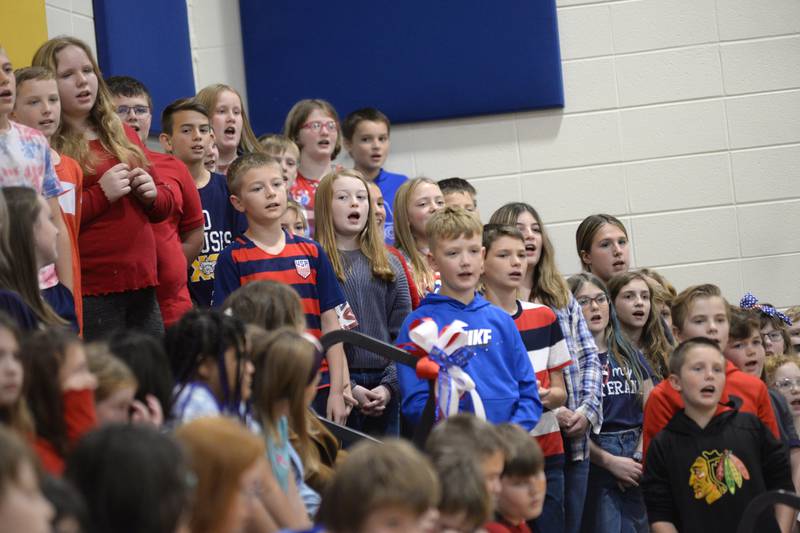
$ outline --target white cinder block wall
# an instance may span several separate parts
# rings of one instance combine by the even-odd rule
[[[566,101],[564,109],[396,126],[392,132],[392,155],[387,165],[391,170],[437,178],[459,176],[469,179],[479,191],[479,206],[485,220],[501,204],[522,198],[537,207],[556,246],[558,263],[565,275],[579,270],[573,232],[582,218],[592,212],[608,212],[622,217],[632,235],[634,264],[658,268],[680,289],[692,283],[716,281],[734,302],[747,290],[781,307],[800,303],[800,51],[800,1],[791,0],[557,0]],[[245,89],[238,7],[236,0],[187,0],[197,87],[218,81]],[[64,29],[69,19],[74,31],[81,27],[79,6],[91,6],[89,0],[72,0],[71,18],[56,17]],[[49,23],[56,18],[53,12],[68,11],[69,0],[47,0]]]
[[[96,49],[94,19],[92,0],[45,0],[45,10],[49,38],[61,35],[70,35],[81,39],[90,45],[96,56]]]

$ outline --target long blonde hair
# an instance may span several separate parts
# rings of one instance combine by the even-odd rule
[[[143,167],[148,165],[148,161],[143,150],[127,137],[121,120],[115,112],[110,93],[91,50],[86,43],[74,37],[62,36],[48,40],[36,52],[33,58],[33,66],[48,67],[58,76],[58,53],[70,46],[78,47],[85,53],[91,64],[98,83],[96,100],[89,114],[89,123],[94,127],[103,148],[121,162],[126,163],[132,167]],[[51,146],[56,152],[64,154],[78,161],[84,173],[89,175],[94,174],[94,169],[97,162],[96,157],[91,153],[83,132],[75,129],[62,119],[58,128],[51,138]]]
[[[366,257],[370,264],[373,276],[387,282],[394,281],[394,274],[391,268],[382,236],[378,233],[368,185],[362,174],[358,170],[345,169],[327,174],[321,179],[317,190],[314,210],[316,221],[323,221],[316,224],[314,238],[322,245],[330,260],[337,277],[343,283],[347,276],[342,258],[337,246],[332,207],[334,183],[340,178],[345,177],[355,178],[362,182],[368,195],[368,211],[366,225],[361,231],[358,238],[360,251]]]
[[[556,266],[554,249],[540,217],[535,209],[529,204],[521,202],[513,202],[504,205],[495,211],[490,218],[489,224],[509,225],[516,227],[518,218],[524,211],[533,216],[540,228],[542,241],[542,247],[539,262],[532,271],[533,280],[530,301],[537,299],[542,303],[550,307],[558,309],[566,308],[569,304],[569,298],[570,292],[566,282]]]
[[[240,100],[242,119],[242,130],[238,150],[244,153],[263,152],[263,149],[256,136],[253,130],[245,109],[244,103],[239,92],[231,86],[223,84],[213,84],[205,87],[197,93],[195,99],[205,106],[208,110],[211,118],[215,114],[217,101],[221,92],[228,91],[234,93]]]
[[[412,278],[422,297],[426,292],[434,287],[434,275],[424,255],[417,249],[415,240],[412,233],[408,214],[408,210],[412,194],[419,185],[423,183],[438,185],[434,180],[424,177],[419,177],[406,181],[399,187],[395,195],[393,207],[395,238],[395,246],[408,257],[411,268]]]

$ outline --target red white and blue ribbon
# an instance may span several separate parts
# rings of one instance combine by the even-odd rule
[[[792,326],[792,321],[789,317],[772,306],[768,304],[759,304],[757,298],[752,293],[748,292],[740,299],[740,308],[745,309],[753,309],[757,310],[763,314],[768,316],[777,318],[789,326]]]
[[[410,329],[409,334],[411,341],[424,351],[427,356],[428,362],[421,360],[417,367],[419,377],[436,378],[436,399],[439,412],[447,417],[458,413],[460,396],[466,392],[470,395],[475,415],[482,419],[486,419],[485,410],[473,380],[463,368],[471,358],[475,356],[475,352],[467,347],[467,334],[464,328],[467,324],[458,320],[443,328],[441,333],[432,319],[423,319],[420,323]],[[434,367],[429,362],[438,366],[437,372],[433,374]]]

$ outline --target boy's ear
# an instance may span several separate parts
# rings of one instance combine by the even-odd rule
[[[171,154],[173,149],[172,148],[171,137],[165,133],[161,133],[158,138],[161,146],[166,152]]]
[[[430,249],[427,253],[427,259],[428,263],[433,271],[438,271],[439,269],[434,256]]]
[[[682,390],[680,378],[676,375],[675,374],[671,374],[668,376],[668,380],[673,389],[679,392]]]
[[[244,213],[245,211],[245,207],[237,195],[233,194],[231,194],[229,198],[230,201],[234,208],[238,211]]]

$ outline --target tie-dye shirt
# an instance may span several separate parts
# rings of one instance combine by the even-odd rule
[[[19,186],[30,186],[46,198],[58,197],[62,192],[61,184],[55,172],[51,157],[50,147],[45,136],[37,130],[14,122],[10,122],[10,129],[0,132],[0,187]]]

